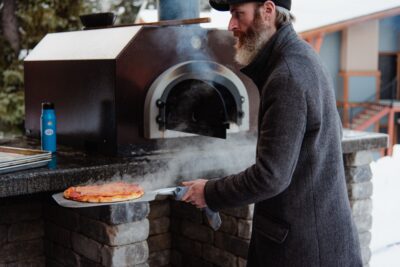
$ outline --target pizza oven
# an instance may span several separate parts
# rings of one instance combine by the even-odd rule
[[[223,138],[244,135],[254,132],[255,128],[258,103],[258,91],[254,85],[240,73],[233,60],[233,39],[230,32],[213,29],[206,29],[196,25],[180,25],[176,26],[141,26],[119,27],[47,34],[25,60],[26,134],[33,137],[40,137],[40,124],[41,102],[54,101],[57,118],[57,133],[58,143],[111,154],[127,154],[132,155],[155,150],[161,145],[167,142],[182,144],[184,139],[192,142],[204,136]]]

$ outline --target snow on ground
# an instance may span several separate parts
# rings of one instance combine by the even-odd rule
[[[395,145],[392,157],[384,157],[379,159],[371,164],[371,168],[373,175],[373,182],[374,190],[372,198],[373,202],[373,212],[372,210],[373,219],[371,248],[372,252],[372,256],[370,264],[371,267],[396,267],[400,266],[400,145]]]

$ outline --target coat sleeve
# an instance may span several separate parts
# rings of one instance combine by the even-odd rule
[[[261,107],[259,116],[262,116],[260,123],[256,160],[255,164],[240,173],[220,179],[211,180],[206,183],[205,190],[205,197],[207,205],[213,210],[217,211],[223,208],[239,206],[257,202],[274,197],[286,189],[289,185],[298,160],[305,132],[307,120],[307,104],[304,91],[297,85],[293,81],[288,75],[282,75],[271,80],[262,91],[261,99],[260,103]]]

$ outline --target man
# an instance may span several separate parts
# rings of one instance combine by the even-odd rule
[[[317,266],[327,267],[332,266],[362,266],[357,232],[352,219],[345,181],[341,147],[341,124],[337,112],[333,88],[328,75],[320,60],[311,47],[297,36],[291,24],[293,17],[290,13],[291,0],[258,1],[234,0],[210,0],[211,6],[218,10],[230,10],[232,16],[229,25],[229,29],[237,39],[236,50],[236,60],[247,67],[241,70],[252,79],[259,89],[260,99],[256,163],[241,173],[216,180],[197,180],[184,183],[189,189],[183,200],[191,203],[200,208],[207,206],[216,211],[226,208],[255,203],[252,235],[247,262],[248,266],[276,266],[283,267],[304,266],[308,267]]]

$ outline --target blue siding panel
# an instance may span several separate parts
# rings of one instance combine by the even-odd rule
[[[396,16],[387,18],[381,20],[379,24],[380,37],[379,44],[379,49],[380,51],[391,52],[395,52],[400,51],[400,15]]]
[[[341,32],[336,32],[331,34],[327,34],[324,39],[324,41],[320,51],[320,55],[322,60],[327,68],[332,77],[333,82],[337,99],[343,99],[342,94],[343,96],[342,89],[342,82],[340,78],[339,80],[338,74],[340,70],[340,60],[341,38]]]

